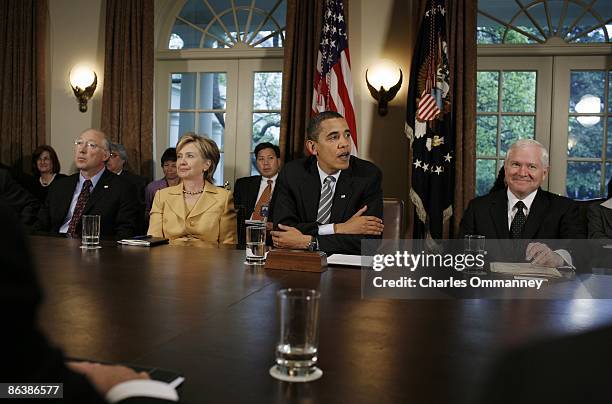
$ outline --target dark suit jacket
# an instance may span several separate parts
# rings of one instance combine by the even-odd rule
[[[146,208],[145,201],[145,190],[147,183],[147,179],[139,175],[133,173],[127,170],[123,170],[120,175],[120,177],[126,180],[137,190],[138,201],[139,207],[139,211],[144,212]],[[136,224],[137,226],[135,232],[142,235],[146,234],[146,228],[149,225],[145,226],[145,216],[144,215],[137,217]]]
[[[528,404],[551,403],[560,404],[609,403],[611,398],[609,385],[612,375],[610,368],[612,361],[612,349],[610,343],[612,339],[612,327],[608,327],[582,334],[538,342],[509,352],[493,367],[482,395],[481,404]]]
[[[532,204],[523,232],[522,240],[531,240],[582,239],[586,238],[586,225],[579,220],[578,209],[573,200],[539,189]],[[488,240],[510,239],[510,235],[507,214],[507,190],[503,189],[474,199],[470,202],[461,222],[460,233],[461,238],[468,234],[484,235]],[[487,242],[487,249],[490,259],[511,259],[521,256],[524,261],[524,248],[519,251],[509,251],[506,246],[501,245],[496,248]],[[574,256],[571,245],[564,243],[558,243],[550,247],[567,249]]]
[[[13,179],[9,171],[0,167],[0,196],[4,197],[7,203],[9,203],[15,211],[19,214],[22,224],[29,226],[33,225],[36,220],[40,206],[39,201],[35,198]]]
[[[0,255],[0,264],[3,274],[0,284],[0,311],[2,319],[9,324],[0,335],[0,343],[4,348],[3,363],[0,367],[0,378],[3,382],[64,383],[62,403],[87,404],[106,403],[84,376],[73,372],[66,368],[64,355],[57,349],[51,347],[46,339],[37,328],[36,321],[37,308],[41,301],[41,292],[32,265],[23,234],[10,208],[0,196],[0,220],[6,231],[0,232],[0,243],[4,252]],[[123,403],[168,403],[168,401],[139,397],[134,397],[120,402]]]
[[[101,237],[119,239],[133,236],[136,232],[138,220],[143,217],[144,213],[140,208],[137,198],[134,197],[136,190],[129,182],[107,170],[105,170],[90,196],[85,207],[83,214],[101,215]],[[39,231],[58,233],[68,213],[73,195],[78,182],[79,173],[55,181],[49,191],[47,199],[40,211],[35,229]]]
[[[275,227],[280,223],[298,228],[302,233],[316,236],[318,232],[318,226],[316,222],[321,189],[321,183],[315,155],[304,159],[295,160],[285,165],[279,174],[272,201],[272,214]],[[351,156],[349,168],[342,171],[336,185],[332,205],[330,223],[342,223],[348,221],[364,204],[368,207],[364,215],[375,216],[383,219],[382,173],[375,165],[367,161]],[[317,236],[319,244],[319,249],[328,253],[361,254],[361,238],[382,238],[357,235],[335,234],[333,235]]]
[[[245,219],[249,219],[254,211],[261,182],[261,174],[256,176],[253,176],[240,178],[236,181],[234,189],[234,206],[244,206],[245,210]]]
[[[612,209],[600,205],[602,204],[590,205],[587,215],[588,219],[588,234],[589,238],[599,238],[612,239]]]

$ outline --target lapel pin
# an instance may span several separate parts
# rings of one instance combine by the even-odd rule
[[[110,187],[108,185],[104,185],[104,189],[108,189]]]
[[[343,199],[347,196],[344,194],[343,194],[339,197],[342,199]]]

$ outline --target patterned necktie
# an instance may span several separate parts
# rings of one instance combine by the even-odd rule
[[[317,223],[322,224],[326,224],[329,222],[331,215],[331,209],[333,196],[332,187],[332,183],[336,181],[335,177],[331,176],[327,176],[324,181],[323,187],[322,187],[318,211],[317,219]]]
[[[79,226],[83,212],[88,200],[90,193],[90,187],[92,186],[92,182],[89,179],[84,182],[72,215],[69,225],[67,233],[68,234],[73,237],[77,237],[79,233]]]
[[[510,229],[510,234],[512,239],[518,239],[522,237],[522,234],[526,220],[526,217],[523,210],[526,206],[522,201],[518,201],[515,205],[517,211],[511,224]]]
[[[272,195],[272,188],[273,180],[267,180],[267,185],[261,195],[255,206],[254,213],[253,211],[252,218],[254,220],[265,220],[261,213],[263,205],[269,205],[270,200]]]

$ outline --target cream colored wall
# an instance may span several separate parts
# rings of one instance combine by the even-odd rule
[[[73,142],[80,132],[90,127],[100,127],[100,122],[103,80],[104,74],[104,0],[49,0],[48,70],[49,88],[47,111],[48,122],[47,141],[58,152],[63,173],[71,173],[75,170],[72,162]],[[74,66],[83,63],[90,65],[98,75],[97,89],[89,103],[87,112],[81,113],[78,109],[78,104],[68,81],[70,69]]]
[[[385,197],[396,197],[407,201],[409,188],[408,179],[408,157],[409,143],[403,133],[410,64],[412,54],[411,39],[415,34],[412,21],[416,12],[416,2],[412,0],[349,0],[349,48],[350,46],[360,156],[378,165],[383,172],[383,188]],[[395,99],[390,102],[388,115],[382,117],[378,115],[376,103],[370,95],[365,82],[365,70],[380,59],[390,59],[399,65],[404,75],[402,87]]]

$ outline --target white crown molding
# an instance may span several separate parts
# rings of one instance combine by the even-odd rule
[[[612,44],[601,43],[595,44],[581,44],[577,45],[563,44],[550,44],[512,45],[508,44],[498,45],[477,45],[477,56],[570,56],[574,55],[581,56],[589,56],[608,55],[612,56]]]

